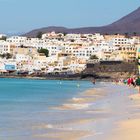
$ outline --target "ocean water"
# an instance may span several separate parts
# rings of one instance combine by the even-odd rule
[[[4,79],[0,79],[0,140],[41,140],[41,138],[34,137],[36,136],[34,135],[39,135],[43,133],[49,133],[49,131],[54,131],[56,130],[44,129],[40,129],[38,128],[44,125],[51,127],[50,123],[51,124],[55,124],[63,122],[73,118],[78,117],[78,113],[77,112],[77,116],[73,115],[72,116],[73,111],[66,111],[54,109],[52,108],[56,107],[61,106],[69,100],[75,97],[80,93],[85,91],[88,89],[100,86],[99,84],[94,85],[89,81],[70,81],[48,80],[41,80],[19,79],[10,79],[2,78]]]

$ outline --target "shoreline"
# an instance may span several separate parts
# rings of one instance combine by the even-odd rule
[[[97,82],[112,82],[116,79],[108,78],[110,79],[106,78],[99,78],[95,79],[94,77],[83,78],[79,77],[59,77],[55,76],[57,77],[52,76],[54,77],[50,77],[44,76],[45,77],[41,76],[20,76],[16,75],[12,76],[9,75],[5,76],[0,76],[0,78],[15,79],[26,79],[41,80],[62,80],[66,81],[64,80],[68,81],[66,80],[72,81],[76,80],[80,81],[78,80],[83,81],[92,81],[94,78],[96,81]]]
[[[36,135],[35,138],[44,138],[49,139],[53,138],[57,140],[61,139],[62,140],[79,140],[82,138],[88,138],[86,137],[91,136],[95,133],[94,131],[89,129],[87,125],[92,124],[96,121],[95,120],[93,117],[93,115],[94,113],[98,115],[103,119],[102,114],[105,114],[106,112],[105,110],[101,109],[95,109],[91,111],[90,106],[92,103],[97,101],[103,98],[107,93],[103,93],[103,92],[104,91],[97,87],[88,89],[81,93],[72,98],[67,100],[61,105],[57,107],[52,107],[51,109],[57,111],[55,112],[65,113],[67,114],[72,113],[69,117],[69,119],[64,118],[64,120],[60,121],[60,122],[48,124],[44,124],[40,126],[36,126],[35,130],[36,129],[42,130],[50,130],[55,132],[53,133],[45,133],[41,135]],[[83,127],[86,126],[85,128]],[[87,130],[86,128],[87,126]]]
[[[0,78],[9,78],[22,79],[29,79],[42,80],[80,80],[80,78],[65,78],[61,77],[63,78],[55,77],[46,77],[32,76],[0,76]]]
[[[118,140],[117,138],[119,137],[119,140],[131,140],[133,139],[121,139],[120,134],[121,136],[122,132],[118,134],[118,128],[120,131],[120,126],[121,122],[130,121],[131,121],[130,124],[133,124],[133,115],[131,116],[133,109],[131,107],[133,104],[132,100],[138,97],[135,97],[137,92],[134,88],[125,86],[126,85],[118,85],[111,83],[112,84],[106,83],[105,82],[105,87],[86,90],[85,92],[81,93],[76,97],[69,100],[65,103],[62,105],[58,107],[53,109],[66,112],[71,112],[75,113],[72,115],[76,116],[76,114],[80,114],[80,119],[79,117],[76,121],[76,118],[64,123],[54,125],[53,124],[51,129],[56,129],[55,133],[60,130],[62,131],[66,129],[67,133],[58,134],[59,135],[54,138],[59,139],[76,140],[102,140],[106,139],[113,140]],[[76,137],[70,138],[68,138],[70,132],[71,136],[75,136],[75,131],[78,133]],[[49,138],[49,134],[45,136],[48,136],[45,138]],[[80,133],[84,133],[84,135],[80,135]],[[139,100],[140,102],[140,98],[139,96]],[[129,136],[129,132],[128,134],[128,138]],[[114,136],[115,133],[115,138]]]

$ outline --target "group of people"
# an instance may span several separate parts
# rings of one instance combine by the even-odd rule
[[[131,85],[135,87],[138,86],[140,86],[140,77],[131,77],[127,79],[124,83],[128,85],[128,86],[132,86]]]
[[[140,76],[136,77],[135,75],[134,77],[130,77],[127,79],[120,80],[120,81],[121,82],[129,86],[131,86],[136,87],[137,85],[138,89],[138,90],[140,94]],[[119,81],[117,81],[115,82],[119,82]]]
[[[137,84],[136,83],[137,80],[134,76],[133,78],[131,77],[129,78],[125,81],[123,82],[129,86],[131,86],[131,85],[135,87],[136,87]]]

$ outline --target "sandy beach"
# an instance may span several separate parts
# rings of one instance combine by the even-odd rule
[[[137,89],[123,85],[116,85],[112,83],[104,83],[102,88],[98,88],[90,89],[84,93],[80,93],[79,96],[67,101],[68,102],[61,106],[54,108],[54,109],[66,112],[71,112],[72,119],[65,121],[59,122],[61,123],[50,125],[52,126],[46,125],[38,126],[38,129],[46,129],[53,130],[56,132],[53,132],[41,135],[37,135],[34,137],[39,137],[41,140],[47,138],[45,139],[64,140],[140,140],[140,135],[139,131],[140,127],[140,118],[139,120],[140,115],[139,111],[140,107],[139,102],[140,104],[140,96],[137,92]]]
[[[140,138],[140,132],[139,134],[140,126],[140,111],[139,113],[140,109],[140,94],[133,94],[135,95],[130,95],[129,97],[130,101],[131,99],[132,105],[129,106],[129,111],[130,111],[128,115],[128,119],[126,119],[122,121],[117,122],[117,128],[113,130],[113,131],[109,139],[112,140],[139,140]]]

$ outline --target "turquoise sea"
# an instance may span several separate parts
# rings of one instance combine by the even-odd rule
[[[76,116],[72,115],[73,111],[67,111],[67,112],[62,110],[52,109],[55,107],[61,106],[69,100],[75,97],[82,92],[83,92],[90,88],[94,88],[94,85],[89,81],[70,81],[48,80],[41,80],[21,79],[10,79],[2,78],[4,79],[0,79],[0,140],[40,140],[40,138],[34,137],[36,134],[49,133],[50,130],[45,129],[35,129],[42,125],[47,124],[55,124],[63,122],[77,117],[78,119],[78,112]],[[99,85],[97,83],[96,87],[101,85]]]

